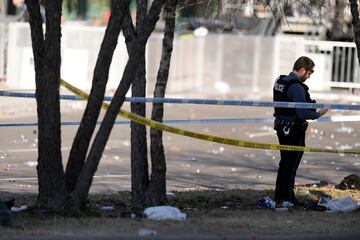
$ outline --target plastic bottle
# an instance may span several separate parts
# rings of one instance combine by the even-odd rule
[[[256,205],[260,207],[267,208],[275,208],[275,201],[274,201],[270,198],[268,197],[263,198],[258,200],[257,201]]]
[[[291,202],[287,201],[283,201],[282,203],[282,207],[285,208],[290,208],[294,206],[295,205]]]

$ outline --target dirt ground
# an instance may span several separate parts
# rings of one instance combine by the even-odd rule
[[[334,213],[305,210],[301,207],[296,207],[286,211],[280,211],[272,209],[262,209],[256,206],[256,200],[263,197],[273,195],[273,190],[242,190],[208,191],[200,190],[196,191],[188,191],[174,192],[175,198],[171,199],[169,204],[178,208],[187,215],[186,221],[157,221],[144,218],[125,218],[123,214],[130,211],[130,192],[121,192],[109,195],[91,195],[87,210],[82,216],[74,217],[68,217],[52,214],[42,214],[25,211],[11,214],[16,228],[0,228],[0,238],[28,236],[57,236],[61,235],[70,236],[108,236],[115,235],[138,236],[142,232],[150,230],[153,235],[160,236],[174,235],[178,236],[187,235],[228,236],[240,234],[245,234],[254,236],[268,234],[360,234],[358,224],[360,220],[360,210],[347,213]],[[297,194],[301,199],[316,201],[320,198],[327,196],[336,199],[345,196],[349,196],[360,202],[360,191],[344,191],[335,189],[331,186],[319,187],[311,187],[297,186]],[[31,205],[35,200],[35,195],[18,195],[15,204],[20,205],[25,202]],[[107,211],[101,210],[105,206],[112,206],[115,210]]]

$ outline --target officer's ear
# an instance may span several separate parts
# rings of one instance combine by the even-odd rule
[[[302,75],[304,75],[306,72],[307,71],[305,67],[302,67],[298,72]]]

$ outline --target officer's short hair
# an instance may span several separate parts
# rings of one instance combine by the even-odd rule
[[[293,67],[293,70],[298,71],[302,68],[305,68],[309,70],[313,69],[315,65],[313,61],[308,57],[304,56],[302,56],[296,60]]]

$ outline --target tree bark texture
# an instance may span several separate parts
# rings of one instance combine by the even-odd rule
[[[342,11],[343,13],[345,6],[343,0],[335,0],[334,13],[335,11],[334,17],[332,21],[332,26],[328,35],[330,41],[337,41],[341,40],[343,34],[343,30],[341,25],[343,20],[342,21],[343,15]]]
[[[356,43],[358,61],[360,66],[360,24],[359,15],[358,4],[357,0],[349,0],[350,4],[351,11],[352,17],[352,24],[354,29],[355,45]]]
[[[149,191],[150,193],[150,201],[149,205],[162,205],[167,203],[166,192],[166,165],[162,135],[162,131],[152,128],[150,129],[151,145],[151,155],[152,167]],[[165,5],[165,27],[161,60],[154,92],[154,98],[164,98],[166,89],[170,66],[170,63],[173,47],[175,23],[177,0],[168,0]],[[164,110],[163,107],[163,103],[153,103],[152,116],[152,120],[162,122]]]
[[[77,180],[84,163],[91,139],[93,133],[95,129],[97,120],[100,112],[105,92],[109,74],[109,71],[114,51],[117,45],[118,39],[122,24],[124,14],[128,11],[130,1],[115,0],[113,6],[112,12],[103,40],[98,56],[94,71],[92,86],[88,101],[79,127],[72,145],[66,170],[66,185],[69,192],[74,190]]]
[[[107,110],[99,130],[97,133],[84,166],[80,174],[74,191],[72,194],[72,199],[74,199],[75,206],[84,202],[87,197],[94,175],[96,171],[102,154],[116,118],[125,99],[125,96],[129,89],[131,84],[134,80],[139,57],[144,54],[143,51],[145,45],[159,18],[161,8],[165,0],[154,0],[154,1],[140,29],[142,34],[137,37],[132,48],[127,65],[126,65],[123,76],[110,104],[109,109]]]
[[[27,0],[26,2],[29,13],[35,65],[36,77],[36,93],[38,120],[38,163],[37,167],[39,190],[37,205],[39,208],[46,209],[58,208],[62,206],[66,197],[66,190],[64,178],[64,171],[62,163],[61,148],[61,136],[59,86],[61,59],[60,51],[61,47],[61,27],[62,1],[45,1],[46,19],[46,26],[45,41],[43,37],[39,2]]]
[[[145,193],[149,184],[148,162],[147,155],[147,145],[146,126],[131,121],[131,181],[132,205],[137,208],[142,208],[145,204]],[[141,50],[143,54],[139,57],[136,72],[135,79],[132,84],[132,97],[146,97],[146,70],[145,65],[146,43]],[[147,13],[147,0],[137,0],[136,30],[137,35],[143,34],[137,31],[139,31]],[[135,103],[131,102],[131,112],[140,116],[146,117],[146,103]]]

